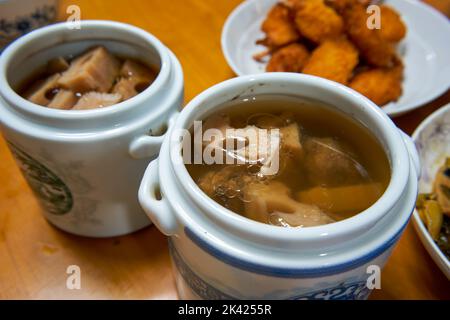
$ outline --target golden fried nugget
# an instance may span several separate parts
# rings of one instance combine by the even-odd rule
[[[295,22],[301,35],[310,40],[316,43],[322,43],[325,39],[335,37],[341,35],[344,30],[344,23],[342,17],[335,12],[332,8],[326,5],[323,0],[300,0],[293,6],[295,13]]]
[[[399,14],[392,8],[385,5],[380,6],[381,20],[381,27],[380,31],[381,37],[385,40],[392,42],[398,42],[404,38],[406,34],[406,27],[401,18]]]
[[[347,84],[351,76],[354,69],[358,63],[358,51],[350,41],[344,37],[326,40],[312,52],[310,59],[303,69],[303,73],[318,76],[344,84]]]
[[[377,68],[361,72],[353,78],[349,85],[351,88],[359,92],[371,100],[378,105],[382,106],[392,101],[397,101],[402,93],[403,66],[395,66],[397,67],[386,69],[388,68]]]
[[[272,56],[266,68],[266,72],[301,72],[309,56],[308,50],[301,44],[295,43],[284,47],[276,51]]]
[[[256,43],[264,45],[270,48],[278,48],[297,41],[300,39],[300,35],[296,28],[294,21],[294,17],[292,13],[289,8],[282,4],[275,4],[269,12],[267,17],[264,21],[261,27],[261,30],[266,33],[266,38],[258,41]]]
[[[362,4],[366,6],[370,4],[370,0],[325,0],[326,5],[327,5],[331,7],[338,12],[341,12],[346,8],[356,3],[358,3]]]
[[[369,29],[367,25],[367,20],[369,15],[366,11],[366,7],[358,2],[343,10],[343,14],[346,25],[347,33],[360,52],[361,56],[370,64],[376,67],[391,67],[393,64],[395,56],[395,48],[390,42],[382,38],[380,30],[376,29]]]

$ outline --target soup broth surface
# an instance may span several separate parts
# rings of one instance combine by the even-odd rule
[[[320,103],[283,96],[258,95],[245,97],[227,104],[215,114],[211,115],[202,121],[203,132],[212,128],[224,135],[202,140],[202,154],[222,155],[239,161],[229,164],[220,164],[207,162],[186,164],[187,169],[193,179],[206,194],[221,205],[247,218],[268,224],[284,227],[311,227],[335,222],[351,217],[368,208],[385,192],[390,179],[390,164],[382,146],[369,130],[353,119]],[[249,133],[259,129],[268,134],[268,142],[257,136],[258,153],[255,158],[250,147],[255,145]],[[268,164],[274,164],[274,159],[278,159],[278,171],[268,173]],[[274,156],[273,148],[265,148],[274,142],[278,147],[278,157]],[[242,129],[237,134],[225,129]],[[274,140],[270,139],[270,133],[274,134]]]

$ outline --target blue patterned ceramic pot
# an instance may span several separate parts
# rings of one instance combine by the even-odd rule
[[[159,158],[149,165],[140,187],[139,199],[142,206],[157,227],[168,236],[178,290],[181,298],[196,299],[366,299],[373,287],[367,284],[374,270],[381,270],[409,220],[415,204],[419,167],[418,156],[411,139],[401,132],[381,110],[367,99],[352,90],[333,82],[312,76],[283,73],[269,73],[260,75],[240,77],[219,84],[200,94],[184,108],[163,144]],[[180,131],[191,127],[195,120],[203,119],[210,114],[218,112],[221,105],[237,97],[259,94],[289,95],[321,101],[332,106],[363,123],[381,142],[390,161],[392,177],[385,193],[372,207],[349,219],[322,226],[298,229],[294,228],[284,228],[258,223],[230,211],[209,198],[194,182],[182,161]],[[155,196],[155,190],[160,190],[161,198]]]

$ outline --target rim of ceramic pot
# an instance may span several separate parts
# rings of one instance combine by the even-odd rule
[[[358,93],[340,84],[317,77],[305,75],[288,73],[266,73],[235,78],[218,84],[206,90],[193,99],[182,111],[171,132],[169,149],[171,164],[175,176],[186,195],[214,221],[227,230],[239,234],[264,239],[270,238],[270,241],[313,241],[321,238],[330,240],[338,238],[345,239],[359,235],[371,228],[393,209],[406,187],[409,178],[410,158],[400,132],[389,117],[378,107],[369,100]],[[181,134],[182,130],[191,128],[193,120],[203,120],[202,115],[224,104],[214,105],[208,108],[205,104],[220,98],[225,94],[242,93],[251,84],[261,84],[262,82],[269,85],[278,84],[284,85],[290,84],[307,87],[312,89],[317,88],[325,89],[328,93],[345,98],[352,105],[371,119],[373,124],[377,128],[369,128],[373,132],[377,132],[382,136],[376,137],[383,145],[391,167],[391,178],[388,186],[383,195],[370,207],[364,211],[350,218],[330,224],[320,226],[303,228],[283,228],[254,221],[240,215],[220,205],[203,192],[194,181],[188,172],[182,158],[181,151]]]
[[[108,117],[126,113],[138,105],[142,104],[160,91],[169,79],[171,66],[170,57],[166,48],[156,37],[141,29],[128,24],[103,20],[82,20],[80,24],[80,29],[75,31],[68,28],[67,22],[58,23],[38,29],[18,39],[8,46],[0,57],[0,93],[5,100],[20,112],[28,116],[49,120],[62,121],[78,121],[87,120],[94,122]],[[116,30],[127,33],[131,36],[142,41],[142,45],[148,46],[156,51],[161,62],[159,72],[154,82],[145,90],[134,97],[109,107],[86,110],[61,110],[44,107],[33,103],[20,96],[9,84],[8,75],[10,65],[19,54],[26,52],[30,55],[45,50],[51,50],[50,48],[64,43],[95,39],[104,40],[115,40],[126,43],[123,39],[114,39]],[[80,33],[75,37],[67,41],[61,39],[66,35],[75,32]],[[108,38],[95,35],[99,30],[108,31]],[[43,47],[38,44],[48,38],[55,39]]]

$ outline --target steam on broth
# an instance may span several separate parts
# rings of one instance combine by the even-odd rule
[[[187,170],[198,185],[208,196],[223,206],[243,216],[263,223],[286,227],[308,227],[326,224],[345,219],[355,215],[370,207],[384,192],[390,180],[390,165],[383,148],[374,136],[362,125],[350,118],[321,104],[292,97],[266,96],[246,97],[225,106],[219,112],[203,120],[203,131],[213,128],[224,134],[202,143],[202,154],[213,149],[212,155],[223,154],[230,158],[229,140],[234,140],[231,156],[242,161],[229,164],[207,164],[203,161],[199,164],[186,164]],[[257,144],[262,147],[254,158],[248,132],[254,129],[268,129],[278,129],[278,169],[275,174],[263,174],[268,159],[274,154],[266,141],[258,137]],[[237,146],[240,139],[247,140],[239,147]]]

